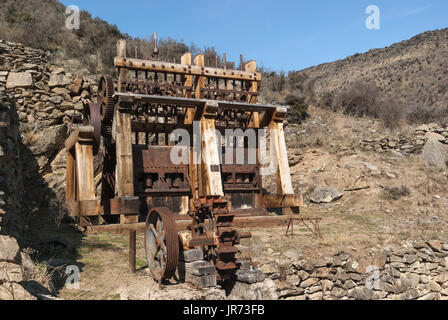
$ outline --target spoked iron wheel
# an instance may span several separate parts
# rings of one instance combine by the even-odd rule
[[[176,224],[173,213],[167,208],[156,208],[151,210],[147,217],[145,231],[145,248],[148,265],[153,278],[161,284],[162,280],[169,279],[174,276],[177,268],[179,253],[179,242]]]

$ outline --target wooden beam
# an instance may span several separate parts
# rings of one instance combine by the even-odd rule
[[[117,109],[115,113],[113,129],[113,135],[115,136],[116,146],[116,158],[117,162],[116,181],[116,191],[118,195],[118,198],[121,198],[134,195],[134,178],[133,165],[132,142],[132,135],[130,114],[121,112]],[[122,224],[135,222],[139,215],[132,215],[120,214],[120,223]]]
[[[203,117],[201,120],[201,142],[202,146],[201,177],[199,181],[200,193],[203,196],[211,195],[222,196],[224,195],[223,191],[220,167],[220,161],[218,149],[218,142],[215,125],[215,119]],[[215,106],[211,106],[212,108],[218,106],[215,102]]]
[[[123,69],[124,68],[131,70],[139,70],[153,72],[172,73],[196,76],[212,77],[217,78],[236,80],[261,81],[262,77],[261,73],[213,68],[195,65],[193,66],[156,61],[145,60],[120,57],[116,57],[114,61],[115,66]]]
[[[126,45],[126,40],[122,39],[117,42],[117,57],[121,59],[126,59],[126,50],[127,52]],[[122,92],[122,82],[126,80],[128,71],[126,68],[119,68],[118,75],[118,92]]]
[[[265,216],[261,217],[236,217],[234,220],[233,227],[238,228],[265,228],[280,227],[287,226],[290,217],[286,216]],[[87,227],[87,233],[90,234],[105,232],[117,234],[128,234],[130,230],[135,230],[140,233],[145,232],[145,223],[135,223],[137,224],[117,225],[91,226]],[[176,220],[177,231],[183,231],[187,230],[188,226],[191,225],[191,220]]]
[[[269,125],[269,129],[272,149],[272,156],[278,163],[276,175],[277,185],[277,194],[282,195],[294,194],[294,190],[293,190],[288,160],[286,144],[285,139],[283,126],[283,122],[278,122],[274,121]]]
[[[181,63],[182,65],[191,66],[192,62],[192,56],[190,52],[186,52],[181,58]],[[193,76],[191,75],[186,75],[185,78],[183,85],[187,87],[192,87],[193,85]],[[183,96],[186,98],[191,98],[192,92],[189,90],[183,90]]]
[[[249,124],[249,128],[253,128],[257,129],[260,128],[260,119],[259,112],[253,112]],[[256,61],[251,61],[245,65],[245,72],[257,72],[257,66]],[[263,193],[259,192],[254,195],[255,199],[255,207],[258,208],[262,206],[263,200]],[[248,90],[250,92],[254,92],[258,93],[258,81],[251,81]],[[249,95],[247,98],[247,103],[255,105],[257,101],[257,95]],[[260,168],[259,149],[258,143],[257,142],[256,152],[256,156],[258,168]],[[260,186],[260,190],[262,190],[262,177],[260,176],[258,180]]]
[[[76,200],[94,200],[95,198],[94,176],[93,161],[93,148],[92,144],[82,144],[77,142],[75,146],[76,168]]]
[[[68,149],[70,150],[66,150],[66,201],[74,201],[75,199],[75,159],[73,154],[73,150]]]
[[[144,102],[156,104],[176,105],[180,107],[190,108],[193,109],[197,107],[203,107],[206,103],[217,102],[219,109],[224,110],[238,110],[250,112],[264,112],[271,111],[272,113],[270,117],[265,119],[268,123],[271,121],[273,112],[277,110],[277,115],[282,109],[286,114],[287,110],[287,107],[278,106],[269,104],[254,104],[241,102],[221,101],[204,99],[200,99],[176,97],[163,96],[139,94],[127,93],[115,93],[114,97],[118,98],[120,103],[131,105],[137,102]]]
[[[201,70],[201,73],[197,79],[196,82],[197,82],[195,88],[195,98],[198,99],[203,99],[204,97],[204,92],[201,92],[201,88],[205,88],[205,82],[206,78]],[[194,65],[199,68],[204,69],[204,65],[205,63],[204,59],[204,55],[200,54],[194,58]]]
[[[299,207],[303,206],[303,198],[299,195],[264,195],[263,200],[263,207],[269,209],[276,208],[280,208]]]
[[[198,197],[198,168],[197,164],[195,162],[195,148],[192,142],[189,152],[189,171],[190,187],[192,192],[192,196],[188,204],[188,209],[193,210],[194,206],[194,202]],[[192,125],[195,117],[196,109],[188,109],[184,122],[187,125]],[[192,57],[191,53],[187,52],[182,56],[181,60],[181,64],[183,65],[192,66]],[[184,86],[193,86],[193,76],[189,75],[185,76]],[[192,98],[192,91],[188,90],[184,90],[184,98]]]

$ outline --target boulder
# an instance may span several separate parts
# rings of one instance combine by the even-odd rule
[[[0,300],[36,300],[38,299],[31,294],[23,287],[19,284],[15,283],[9,283],[1,285],[0,286]]]
[[[44,129],[39,132],[35,135],[35,142],[30,147],[34,155],[42,155],[49,156],[63,147],[66,138],[67,130],[66,125],[59,125]]]
[[[315,188],[310,197],[311,202],[319,204],[322,203],[329,203],[339,199],[344,195],[344,193],[334,188],[327,186],[320,186],[316,188]]]
[[[4,235],[0,236],[0,262],[19,262],[20,258],[20,247],[15,238],[8,236]]]
[[[431,165],[441,170],[447,170],[446,159],[447,147],[435,139],[430,137],[425,145],[422,152],[421,159]]]
[[[10,72],[7,79],[6,87],[7,89],[22,88],[28,88],[32,86],[33,84],[33,80],[31,74],[26,72],[18,73]]]
[[[14,263],[6,262],[0,262],[0,283],[10,282],[14,282],[19,283],[23,281],[22,269],[20,265]]]

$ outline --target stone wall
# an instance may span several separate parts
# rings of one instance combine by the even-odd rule
[[[448,245],[437,241],[428,242],[408,242],[398,246],[390,246],[376,252],[372,249],[367,255],[358,255],[354,252],[340,252],[328,258],[322,257],[316,260],[311,260],[294,250],[287,251],[284,255],[261,266],[267,277],[264,283],[252,285],[237,283],[230,298],[237,299],[277,299],[300,300],[379,300],[383,299],[394,300],[448,300]]]
[[[0,41],[0,91],[4,92],[8,99],[15,99],[15,109],[19,122],[20,137],[23,144],[22,153],[23,173],[29,197],[36,201],[30,201],[27,209],[31,211],[40,210],[45,203],[53,204],[59,207],[64,203],[65,174],[65,156],[64,143],[69,134],[71,124],[82,122],[82,113],[84,105],[90,102],[91,97],[97,93],[96,77],[78,77],[67,72],[63,68],[51,64],[51,54],[40,50],[25,47],[20,44]],[[42,187],[46,192],[42,196]]]
[[[414,133],[414,137],[411,138],[402,136],[396,138],[386,137],[380,139],[368,140],[361,140],[358,145],[362,150],[367,151],[384,152],[394,150],[406,155],[415,154],[420,154],[429,139],[434,139],[444,144],[448,144],[448,126],[443,126],[433,123],[419,126]]]
[[[20,138],[17,114],[13,103],[5,96],[3,92],[0,92],[0,234],[6,231],[5,228],[8,227],[8,232],[19,238],[22,231],[23,224],[19,219],[22,208],[23,196],[23,188],[22,173],[20,161]]]

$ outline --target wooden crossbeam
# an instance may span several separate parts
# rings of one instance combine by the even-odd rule
[[[252,112],[262,112],[273,111],[271,112],[282,110],[286,113],[288,108],[287,106],[280,106],[268,104],[256,104],[240,102],[222,101],[203,99],[201,99],[163,96],[127,93],[115,93],[114,97],[118,98],[121,101],[128,103],[133,103],[142,102],[166,105],[176,105],[192,109],[197,107],[201,107],[216,101],[219,109],[224,110],[238,110]],[[266,120],[269,123],[272,117]]]
[[[257,217],[236,217],[234,220],[233,227],[238,228],[259,228],[274,227],[285,226],[288,224],[289,218],[288,216],[264,216],[260,217],[256,216]],[[136,224],[118,225],[92,226],[87,227],[87,233],[92,234],[100,232],[106,232],[118,234],[127,234],[131,230],[137,230],[137,232],[144,232],[145,228],[145,223],[134,223]],[[191,219],[187,220],[176,220],[177,231],[182,231],[186,230],[191,224]]]
[[[261,81],[262,77],[261,73],[235,70],[223,69],[200,66],[194,66],[156,61],[136,59],[121,57],[116,57],[114,61],[115,68],[116,67],[133,70],[139,70],[151,72],[160,72],[181,74],[195,76],[200,76],[218,78],[236,80],[257,81]]]

